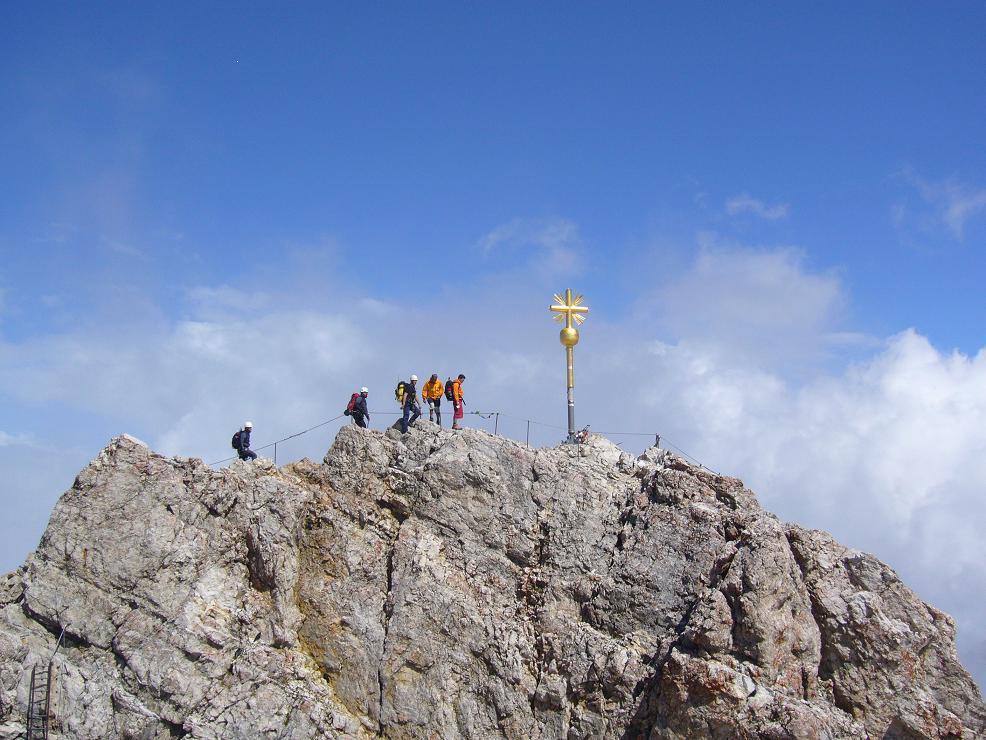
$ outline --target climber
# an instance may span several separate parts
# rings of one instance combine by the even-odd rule
[[[354,409],[350,412],[354,423],[361,427],[366,428],[369,420],[369,414],[367,405],[368,387],[362,387],[354,405]]]
[[[257,454],[250,449],[250,437],[253,426],[251,421],[246,421],[241,430],[234,434],[233,439],[233,445],[236,450],[240,460],[256,460]]]
[[[406,385],[403,397],[402,433],[407,434],[409,424],[413,424],[418,419],[421,414],[421,408],[417,398],[416,383],[418,379],[416,375],[412,374],[409,381]]]
[[[460,422],[463,416],[464,397],[462,391],[462,384],[465,380],[466,376],[460,373],[452,385],[452,391],[454,411],[452,429],[461,429]]]
[[[432,374],[431,378],[425,383],[422,393],[422,400],[428,404],[429,412],[429,421],[434,421],[441,427],[441,411],[440,409],[441,399],[444,393],[443,385],[439,378],[438,374]]]

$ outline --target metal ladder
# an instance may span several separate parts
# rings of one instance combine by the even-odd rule
[[[40,671],[37,663],[32,668],[26,727],[26,740],[49,740],[51,690],[54,658],[63,640],[65,633],[65,628],[63,627],[53,652],[45,668]]]

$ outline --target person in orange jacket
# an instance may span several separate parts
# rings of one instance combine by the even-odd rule
[[[464,398],[462,390],[462,384],[466,379],[465,375],[460,373],[455,381],[453,381],[452,390],[454,410],[452,429],[461,429],[459,422],[463,417],[464,413],[463,409],[464,403]]]
[[[438,374],[433,374],[430,378],[424,385],[422,391],[422,400],[428,405],[429,411],[429,421],[435,421],[441,427],[441,412],[440,407],[441,399],[444,394],[444,389],[443,384],[440,380]]]

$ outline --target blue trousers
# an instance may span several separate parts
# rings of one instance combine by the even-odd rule
[[[421,411],[420,406],[416,403],[412,404],[406,404],[404,407],[402,421],[402,433],[407,433],[409,424],[413,424],[421,415]]]

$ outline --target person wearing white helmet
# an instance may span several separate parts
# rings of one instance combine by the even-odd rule
[[[404,393],[403,402],[402,433],[407,434],[409,424],[413,424],[418,419],[421,414],[421,408],[417,398],[416,384],[418,379],[416,375],[412,374],[410,378]]]
[[[362,387],[352,412],[352,416],[354,423],[361,427],[366,428],[369,420],[369,414],[367,405],[368,387]]]
[[[250,449],[250,438],[253,426],[252,421],[246,421],[241,429],[234,436],[234,447],[237,451],[240,460],[256,460],[257,454]]]

